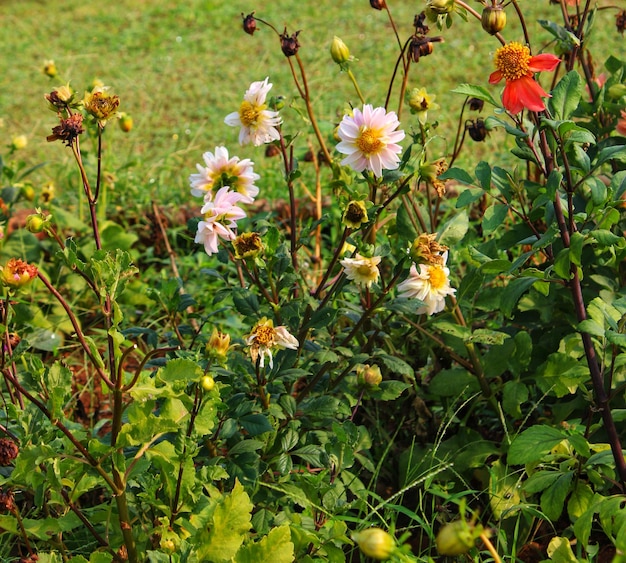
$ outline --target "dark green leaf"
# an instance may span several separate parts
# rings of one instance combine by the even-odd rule
[[[548,102],[548,106],[553,117],[560,120],[564,120],[569,119],[578,106],[583,90],[583,83],[579,74],[575,71],[570,71],[561,79],[552,92],[552,96]]]
[[[551,427],[543,425],[538,425],[525,430],[514,439],[507,455],[507,460],[510,465],[520,465],[538,461],[555,446],[568,437],[561,430]]]

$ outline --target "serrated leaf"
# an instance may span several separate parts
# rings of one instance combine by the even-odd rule
[[[574,475],[572,471],[560,475],[556,481],[542,493],[540,500],[540,505],[542,510],[549,519],[554,522],[558,520],[562,513],[565,505],[565,500],[570,490],[570,486]]]
[[[522,295],[537,281],[536,278],[530,277],[522,277],[513,280],[507,285],[501,295],[500,309],[506,317],[511,318],[513,311]]]
[[[461,84],[451,91],[455,93],[463,94],[469,97],[474,97],[480,99],[489,103],[499,108],[501,105],[492,95],[485,87],[465,83]]]
[[[440,232],[439,241],[440,244],[448,246],[454,246],[463,239],[469,228],[469,221],[467,212],[464,210],[457,214],[449,221],[445,224]]]
[[[507,460],[510,465],[521,465],[539,460],[555,446],[568,437],[556,428],[543,425],[538,425],[527,429],[516,437],[513,441],[507,455]]]
[[[567,511],[571,521],[575,522],[580,517],[588,510],[592,503],[594,498],[594,493],[590,486],[586,483],[579,481],[573,490],[567,505]]]
[[[237,553],[234,560],[237,563],[291,563],[294,559],[294,545],[291,540],[291,534],[289,526],[282,525],[271,530],[267,535],[257,542],[243,546]]]
[[[442,180],[454,179],[464,184],[471,185],[474,183],[473,179],[464,169],[453,167],[447,170],[438,177]]]
[[[246,538],[251,527],[251,512],[254,507],[240,482],[237,479],[231,493],[220,498],[216,507],[208,530],[201,535],[201,542],[197,550],[199,559],[219,563],[230,561],[236,554]]]
[[[266,416],[260,413],[252,414],[245,415],[239,418],[239,421],[248,434],[252,436],[256,436],[264,433],[273,431],[273,428]]]

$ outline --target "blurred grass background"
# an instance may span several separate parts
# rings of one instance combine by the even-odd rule
[[[269,173],[259,184],[270,194],[281,187],[273,185],[280,172],[280,161],[263,158],[263,148],[238,147],[236,130],[223,124],[223,116],[238,109],[242,95],[251,82],[269,76],[274,85],[272,95],[285,95],[287,103],[303,109],[275,34],[262,24],[252,38],[241,31],[241,15],[257,10],[255,15],[290,33],[300,30],[301,57],[305,63],[319,123],[329,136],[349,103],[360,104],[348,79],[329,58],[329,47],[334,35],[340,36],[358,60],[352,67],[368,103],[382,105],[399,48],[385,12],[371,9],[367,0],[318,0],[314,2],[297,0],[224,2],[197,0],[164,3],[158,0],[121,0],[107,3],[35,0],[1,1],[0,45],[5,56],[0,59],[0,116],[5,146],[14,135],[26,134],[30,143],[18,156],[32,165],[44,161],[48,163],[29,178],[35,187],[52,179],[60,196],[77,192],[78,179],[67,148],[45,140],[57,119],[46,107],[44,94],[69,81],[80,97],[95,78],[102,81],[121,97],[121,110],[133,115],[134,129],[124,135],[113,122],[105,134],[105,169],[114,188],[108,200],[123,206],[144,205],[151,199],[175,203],[189,201],[188,177],[204,152],[222,144],[232,153],[253,158],[262,174]],[[450,151],[463,97],[449,93],[458,83],[469,82],[486,86],[497,96],[502,88],[489,86],[487,80],[492,68],[492,56],[499,43],[482,31],[479,22],[472,18],[467,23],[456,15],[452,28],[440,32],[431,27],[431,35],[442,35],[446,42],[435,45],[434,54],[422,58],[410,73],[409,88],[425,87],[442,107],[430,116],[439,122],[437,133],[446,138]],[[601,10],[595,25],[594,59],[599,65],[609,54],[626,59],[625,39],[615,31],[614,10]],[[546,0],[519,1],[528,19],[530,33],[535,45],[546,44],[550,38],[535,21],[542,18],[560,21],[560,8]],[[403,42],[413,33],[413,18],[427,3],[387,0]],[[495,157],[505,149],[497,132],[484,144],[471,144],[469,155],[472,166],[483,156]],[[297,111],[283,110],[285,133],[292,134],[304,127]],[[503,34],[507,40],[523,40],[513,9],[508,7],[509,24]],[[43,62],[53,58],[60,74],[52,80],[42,73]],[[415,126],[416,120],[406,110],[402,117],[404,128]],[[298,157],[307,150],[306,141],[298,141]],[[484,109],[483,118],[491,114],[492,108]],[[390,110],[398,106],[393,97]],[[443,140],[437,148],[445,151]]]

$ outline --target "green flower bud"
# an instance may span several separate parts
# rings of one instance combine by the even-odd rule
[[[384,561],[389,559],[395,548],[395,542],[393,537],[385,531],[376,527],[372,527],[352,534],[352,538],[358,545],[361,551],[366,557],[370,557],[376,560]]]
[[[468,522],[464,520],[456,520],[442,527],[436,537],[436,546],[439,554],[447,556],[458,556],[466,553],[475,545],[475,541],[483,531],[482,525],[477,526],[472,522]]]
[[[481,23],[484,30],[493,35],[503,30],[506,25],[506,13],[499,4],[498,6],[488,6],[483,10],[481,18]]]
[[[26,222],[26,226],[28,230],[32,233],[39,233],[43,231],[46,220],[39,214],[32,214],[27,217]]]
[[[357,366],[357,380],[359,385],[371,388],[375,388],[381,383],[383,378],[380,370],[379,366],[375,365],[371,366],[368,364]]]
[[[342,40],[338,37],[334,36],[330,49],[331,56],[334,62],[341,65],[349,61],[351,57],[350,56],[350,52],[348,48]]]

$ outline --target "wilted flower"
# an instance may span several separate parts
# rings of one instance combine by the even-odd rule
[[[379,366],[366,364],[360,364],[356,366],[357,381],[359,385],[371,388],[376,388],[381,383],[383,378]]]
[[[466,127],[469,134],[471,138],[475,141],[480,142],[484,141],[488,133],[485,122],[482,118],[479,118],[475,120],[468,120],[466,123]]]
[[[431,162],[427,162],[421,165],[419,171],[420,177],[435,188],[440,198],[444,196],[446,189],[445,182],[439,179],[439,176],[445,172],[448,168],[448,164],[445,158],[440,158]]]
[[[357,253],[354,258],[345,258],[339,262],[343,266],[346,277],[356,283],[370,287],[372,283],[377,281],[380,273],[378,266],[381,260],[381,256],[375,256],[370,258],[364,257]]]
[[[428,56],[434,51],[434,43],[445,41],[442,37],[434,37],[419,35],[413,35],[409,48],[409,53],[413,62],[419,62],[420,57]]]
[[[235,204],[241,201],[242,197],[239,193],[230,191],[228,186],[223,186],[215,195],[214,199],[207,201],[200,211],[205,216],[198,224],[196,236],[194,242],[203,244],[207,254],[210,255],[218,251],[218,241],[220,238],[224,240],[233,240],[236,236],[234,229],[236,229],[236,222],[246,216],[245,212]]]
[[[621,117],[617,122],[615,130],[620,135],[626,137],[626,113],[625,109],[620,111]]]
[[[417,263],[422,263],[438,265],[444,265],[444,255],[448,248],[447,246],[439,244],[436,240],[438,234],[421,233],[414,241],[409,251],[412,260]]]
[[[256,20],[254,17],[254,12],[244,16],[242,12],[243,27],[244,31],[249,35],[253,35],[257,28]]]
[[[42,70],[43,73],[52,78],[56,77],[58,73],[58,71],[54,61],[52,60],[46,60],[43,65]]]
[[[214,328],[210,338],[206,346],[206,349],[209,355],[222,363],[225,361],[230,347],[230,335],[221,332],[216,328]]]
[[[337,131],[341,141],[336,147],[340,153],[347,155],[341,162],[342,165],[348,165],[356,171],[371,170],[376,177],[381,177],[384,169],[393,170],[398,168],[400,160],[399,155],[402,151],[402,147],[396,143],[405,138],[404,130],[397,130],[400,124],[395,112],[386,112],[384,108],[380,107],[374,109],[371,104],[365,104],[362,111],[354,108],[352,116],[348,115],[344,116]]]
[[[626,28],[626,10],[621,10],[616,16],[616,25],[617,31],[623,35]]]
[[[484,106],[484,102],[481,98],[472,97],[468,99],[468,105],[470,110],[475,111],[480,111],[482,110]]]
[[[394,539],[388,532],[376,527],[372,527],[364,530],[352,533],[352,538],[358,545],[361,551],[366,556],[378,560],[386,560],[390,558],[395,548],[395,543]]]
[[[425,88],[419,88],[421,89],[413,88],[409,94],[409,105],[412,113],[416,114],[420,123],[423,125],[427,122],[427,112],[430,110],[436,110],[440,108],[439,104],[434,103],[435,95],[428,94]]]
[[[541,97],[550,97],[534,79],[533,74],[537,72],[554,70],[560,62],[559,58],[551,54],[542,54],[531,57],[529,48],[517,42],[512,42],[496,50],[494,61],[497,70],[490,75],[489,80],[490,84],[496,84],[504,78],[506,82],[502,96],[502,101],[505,108],[513,114],[517,114],[525,108],[532,111],[543,111],[546,107]]]
[[[11,148],[14,150],[20,150],[26,147],[28,143],[28,139],[26,135],[17,135],[12,138],[11,144]]]
[[[215,147],[215,153],[206,152],[202,155],[206,166],[196,165],[198,173],[190,175],[191,195],[212,199],[213,192],[225,186],[229,186],[233,190],[241,195],[241,201],[245,203],[252,203],[259,192],[259,188],[253,183],[261,177],[253,171],[253,162],[248,159],[241,160],[236,156],[229,158],[228,150],[224,147]]]
[[[355,229],[357,229],[369,221],[366,207],[363,201],[352,200],[347,205],[344,211],[342,219],[343,223],[349,227]]]
[[[231,126],[240,126],[239,143],[244,144],[251,143],[257,146],[280,139],[280,134],[276,128],[282,121],[278,112],[267,110],[266,97],[272,86],[267,77],[264,81],[253,82],[245,94],[238,112],[234,112],[226,116],[225,123]]]
[[[0,466],[7,466],[18,456],[19,450],[18,445],[12,440],[8,438],[0,438]]]
[[[79,113],[75,113],[64,119],[60,119],[60,125],[55,126],[52,130],[52,135],[47,136],[47,141],[52,142],[58,140],[62,141],[69,147],[76,140],[78,136],[84,132],[84,129],[82,125],[83,121],[83,116]]]
[[[108,120],[115,116],[119,106],[120,100],[118,96],[107,93],[105,87],[99,87],[90,92],[86,92],[83,99],[83,105],[86,111],[96,119],[100,126],[104,126]]]
[[[443,310],[445,306],[445,296],[454,294],[456,290],[450,287],[449,270],[445,265],[447,258],[447,253],[443,254],[443,264],[412,264],[408,278],[398,285],[398,296],[406,298],[414,298],[424,302],[424,305],[418,308],[416,313],[431,315],[439,312]]]
[[[285,348],[297,350],[299,346],[299,342],[294,336],[290,334],[285,326],[274,327],[273,321],[264,317],[258,321],[246,339],[246,343],[250,348],[250,354],[254,363],[260,358],[260,367],[264,367],[265,363],[265,357],[269,357],[269,364],[271,370],[273,367],[273,354],[272,350],[276,348],[280,349]]]
[[[38,270],[36,266],[29,264],[21,259],[11,258],[1,270],[0,274],[3,282],[7,286],[15,288],[20,287],[28,283],[37,276]]]
[[[300,45],[298,40],[299,30],[290,36],[289,35],[285,27],[283,34],[280,35],[281,45],[281,49],[284,55],[288,57],[294,56],[298,52]]]
[[[377,10],[381,10],[387,7],[386,6],[385,0],[370,0],[370,3],[371,7]]]
[[[235,250],[235,258],[242,259],[253,258],[263,251],[263,244],[260,235],[254,231],[249,233],[242,233],[234,239],[232,243]]]
[[[68,84],[59,87],[48,94],[45,95],[45,99],[49,102],[50,108],[54,111],[58,111],[73,105],[73,103],[75,92],[73,91],[68,82]]]

